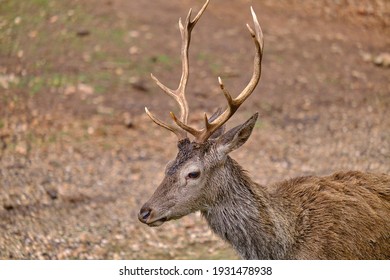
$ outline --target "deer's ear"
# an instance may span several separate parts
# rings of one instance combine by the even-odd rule
[[[256,121],[258,117],[258,112],[249,119],[246,122],[231,129],[220,137],[217,141],[217,151],[220,156],[224,156],[243,145],[247,141],[250,136],[255,125]]]

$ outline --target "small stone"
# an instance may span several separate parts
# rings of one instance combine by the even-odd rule
[[[19,142],[21,143],[18,143],[15,149],[16,152],[22,155],[26,155],[27,153],[27,143],[23,142]]]
[[[57,22],[58,18],[58,17],[59,16],[55,15],[51,17],[49,21],[50,23],[54,23]]]
[[[18,58],[22,58],[24,54],[24,51],[23,50],[19,50],[17,53],[17,56]]]
[[[367,62],[371,62],[372,60],[372,55],[369,53],[364,52],[364,53],[361,54],[361,55],[363,59],[363,61]]]
[[[56,189],[52,188],[48,189],[47,188],[46,192],[51,199],[54,200],[58,198],[58,191]]]
[[[390,67],[390,53],[381,53],[381,54],[375,57],[373,61],[375,65],[383,67]]]
[[[65,95],[70,95],[76,93],[76,91],[77,91],[75,86],[71,85],[69,85],[65,87],[64,92]]]
[[[104,106],[100,105],[102,106],[98,106],[97,108],[97,112],[100,114],[107,115],[111,115],[114,111],[114,109],[110,107]]]
[[[132,78],[131,77],[129,81],[132,87],[133,88],[140,91],[144,92],[148,92],[149,90],[146,86],[144,82],[142,80],[135,77]]]
[[[132,119],[131,115],[127,112],[126,111],[123,115],[124,123],[127,128],[133,128],[134,124],[132,120]]]
[[[78,86],[78,90],[83,93],[89,95],[94,93],[94,88],[91,86],[86,84],[80,83]]]
[[[28,37],[33,39],[34,38],[37,36],[38,32],[35,30],[33,30],[28,33]]]
[[[83,61],[88,62],[92,61],[91,60],[91,55],[89,53],[85,53],[82,55]]]
[[[3,207],[5,210],[10,211],[14,209],[14,205],[13,205],[9,203],[5,203],[3,206]]]
[[[19,16],[14,19],[14,23],[17,25],[21,23],[21,17]]]
[[[353,77],[357,79],[366,80],[367,80],[367,78],[365,74],[361,72],[354,70],[351,72],[352,76]]]
[[[139,48],[135,46],[133,46],[129,48],[129,53],[130,55],[134,55],[139,53]]]
[[[139,31],[134,30],[129,32],[130,37],[135,38],[139,37],[140,33]]]
[[[76,32],[76,35],[80,37],[85,37],[89,35],[90,35],[91,32],[88,30],[80,30]]]
[[[342,54],[342,50],[340,46],[336,44],[332,44],[331,47],[332,54],[333,53],[338,54]]]
[[[116,67],[115,74],[119,76],[123,75],[123,69],[119,67],[117,69]]]

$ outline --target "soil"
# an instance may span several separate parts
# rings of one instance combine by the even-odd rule
[[[178,111],[173,101],[159,90],[149,76],[152,71],[165,85],[175,88],[180,76],[180,38],[176,19],[186,16],[189,8],[197,12],[203,1],[121,0],[58,1],[44,0],[18,1],[4,0],[0,12],[0,259],[237,259],[231,248],[212,233],[200,215],[195,213],[157,228],[150,228],[138,222],[137,213],[162,179],[165,165],[176,154],[176,139],[174,135],[156,126],[144,113],[145,106],[163,119],[168,121],[168,111]],[[236,95],[247,85],[252,73],[253,45],[244,23],[251,23],[249,7],[254,6],[264,33],[265,43],[262,78],[256,90],[229,122],[230,127],[244,121],[256,112],[260,112],[260,119],[249,141],[232,155],[261,185],[297,176],[330,174],[338,170],[355,170],[390,173],[390,70],[389,65],[390,37],[390,1],[286,1],[213,0],[194,30],[190,49],[191,74],[187,94],[190,106],[190,121],[195,127],[200,125],[203,112],[210,114],[217,108],[226,106],[216,78],[220,75],[232,95]]]

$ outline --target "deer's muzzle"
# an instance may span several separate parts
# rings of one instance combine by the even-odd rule
[[[140,210],[138,217],[139,221],[148,225],[148,226],[152,226],[154,227],[162,225],[163,223],[167,221],[167,218],[165,217],[156,217],[156,211],[154,211],[149,207],[144,205]]]

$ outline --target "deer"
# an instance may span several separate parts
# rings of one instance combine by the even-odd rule
[[[142,206],[138,214],[139,221],[151,227],[160,226],[166,222],[181,218],[191,213],[200,211],[212,231],[232,246],[241,259],[390,259],[390,175],[369,173],[357,171],[341,171],[324,177],[310,176],[294,178],[266,186],[254,182],[249,175],[229,154],[243,145],[251,135],[258,117],[258,112],[243,123],[225,132],[225,124],[252,93],[260,80],[264,41],[263,34],[255,12],[251,6],[254,29],[247,23],[247,27],[255,45],[254,70],[249,83],[236,98],[232,97],[219,76],[219,85],[227,101],[227,106],[223,112],[219,109],[209,118],[204,113],[204,128],[198,129],[188,124],[189,108],[185,95],[189,72],[189,60],[188,55],[191,32],[209,4],[207,0],[194,18],[191,20],[191,8],[183,24],[179,19],[179,26],[182,42],[181,54],[182,72],[178,88],[174,90],[164,85],[151,73],[151,76],[161,90],[175,100],[180,108],[180,117],[170,112],[173,123],[164,122],[153,114],[145,107],[146,113],[154,123],[175,134],[178,138],[178,152],[176,158],[168,163],[165,169],[165,177],[148,201]]]

